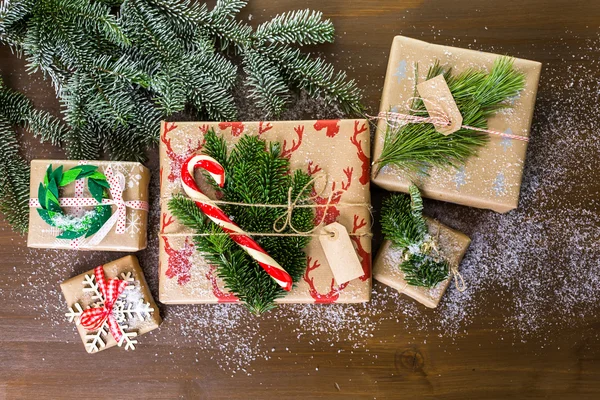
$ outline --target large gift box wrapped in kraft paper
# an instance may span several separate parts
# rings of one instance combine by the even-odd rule
[[[56,160],[32,160],[31,165],[29,226],[27,247],[133,252],[146,248],[147,240],[148,199],[149,170],[142,164],[135,162]]]
[[[390,241],[385,240],[378,253],[373,266],[373,278],[416,300],[429,308],[436,308],[448,287],[454,279],[460,279],[457,283],[464,285],[461,278],[452,276],[452,271],[449,277],[432,288],[412,286],[407,283],[403,273],[399,266],[402,262],[402,250],[394,249]],[[451,266],[457,270],[471,242],[470,238],[464,234],[429,218],[427,219],[430,235],[435,237],[440,253]]]
[[[512,107],[497,113],[488,119],[488,129],[505,135],[490,135],[489,142],[478,150],[478,154],[469,158],[465,165],[458,168],[429,168],[426,173],[411,178],[403,171],[393,165],[386,165],[380,170],[372,168],[372,182],[387,190],[407,192],[411,179],[418,185],[424,197],[502,212],[517,208],[527,145],[527,141],[511,139],[506,134],[529,137],[541,67],[539,62],[514,58],[514,68],[525,75],[525,86],[517,98],[511,100]],[[443,67],[452,67],[452,73],[459,73],[469,68],[488,71],[500,55],[433,44],[396,35],[392,45],[380,107],[381,112],[405,112],[410,101],[415,95],[415,74],[418,74],[418,82],[425,81],[428,69],[438,61]],[[373,152],[373,160],[377,160],[382,152],[386,128],[386,120],[379,120],[377,128]]]
[[[323,174],[327,179],[315,183],[315,187],[321,185],[314,203],[323,204],[328,201],[331,205],[323,217],[323,208],[316,208],[314,220],[328,224],[337,221],[347,229],[363,270],[363,275],[346,283],[337,284],[319,241],[314,237],[305,250],[307,254],[307,268],[302,278],[284,298],[276,299],[278,303],[342,303],[364,302],[370,300],[371,284],[371,233],[369,175],[370,160],[369,156],[370,142],[368,123],[364,120],[324,120],[318,121],[235,122],[163,122],[161,129],[160,156],[161,186],[161,221],[159,247],[159,300],[164,303],[173,304],[236,302],[237,298],[226,290],[214,267],[208,264],[195,249],[192,231],[184,226],[169,212],[167,203],[173,196],[183,194],[180,169],[183,163],[193,154],[201,154],[205,133],[211,129],[217,134],[225,138],[230,148],[244,135],[257,135],[270,142],[277,141],[282,145],[282,155],[289,157],[291,170],[302,169],[312,175]]]

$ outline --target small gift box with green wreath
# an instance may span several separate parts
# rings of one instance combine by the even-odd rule
[[[58,160],[33,160],[31,164],[29,228],[28,233],[28,247],[43,248],[57,248],[85,250],[137,251],[146,248],[146,234],[148,211],[148,196],[149,170],[140,163],[131,162]]]

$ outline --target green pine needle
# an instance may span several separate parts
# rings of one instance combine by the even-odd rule
[[[382,231],[386,240],[390,241],[393,247],[403,252],[404,260],[399,267],[404,273],[406,282],[411,285],[432,288],[449,277],[449,263],[437,254],[431,245],[434,239],[430,237],[426,221],[422,214],[423,207],[422,200],[418,188],[413,184],[409,188],[410,195],[396,194],[390,196],[384,200],[381,213],[381,219]]]
[[[326,43],[330,43],[334,41],[334,27],[330,20],[322,21],[323,13],[306,9],[305,10],[295,11],[284,13],[276,16],[271,20],[259,25],[256,30],[255,36],[258,40],[272,42],[291,44],[306,45]]]
[[[256,136],[243,136],[228,155],[225,140],[210,130],[206,135],[205,153],[219,161],[225,170],[226,182],[221,190],[223,201],[253,204],[287,204],[288,187],[292,186],[292,196],[307,200],[311,192],[310,176],[299,169],[290,174],[289,160],[281,155],[279,143],[268,144]],[[215,224],[204,216],[190,199],[175,196],[168,203],[169,209],[181,223],[203,236],[195,236],[195,244],[209,264],[217,266],[218,275],[224,280],[226,288],[238,296],[253,313],[260,314],[273,308],[275,299],[282,297],[287,293],[243,250],[236,244]],[[306,265],[306,256],[303,249],[310,242],[310,237],[300,236],[255,236],[255,240],[291,275],[293,282],[297,282],[304,272]],[[273,223],[286,211],[282,208],[274,208],[221,205],[224,211],[246,232],[258,232],[273,233]],[[314,216],[311,208],[295,208],[292,217],[292,224],[298,231],[308,231],[314,227]],[[281,233],[293,233],[289,227]],[[208,178],[215,187],[216,183]]]
[[[66,138],[66,131],[63,125],[55,118],[46,112],[35,110],[33,104],[22,94],[7,88],[0,77],[0,153],[2,157],[0,161],[0,212],[12,226],[14,230],[23,233],[27,231],[29,210],[28,204],[29,198],[29,182],[30,172],[27,163],[20,155],[15,127],[21,127],[27,129],[43,141],[50,141],[54,144],[61,144]]]
[[[23,233],[27,232],[29,211],[28,203],[29,199],[29,169],[27,164],[23,158],[19,155],[19,148],[15,132],[9,122],[4,117],[0,115],[0,153],[3,157],[0,161],[0,211],[4,216],[7,222],[12,225],[13,229],[18,232]]]
[[[433,288],[443,281],[447,279],[449,274],[449,263],[445,260],[437,261],[429,255],[419,254],[411,254],[408,259],[401,263],[400,268],[405,273],[405,280],[409,285],[421,287]]]
[[[476,155],[478,149],[488,141],[488,134],[462,128],[447,136],[437,132],[433,124],[410,123],[399,127],[387,126],[382,154],[376,162],[378,170],[387,165],[393,165],[409,173],[418,173],[430,167],[459,167],[470,157]],[[463,117],[463,124],[483,129],[487,129],[487,119],[501,109],[510,107],[510,99],[518,95],[524,87],[525,81],[524,75],[513,68],[513,60],[506,57],[500,57],[495,62],[490,73],[470,69],[458,75],[452,75],[450,69],[445,69],[437,63],[428,71],[427,80],[443,74],[459,109]],[[413,103],[411,108],[419,110],[411,114],[427,117],[428,114],[422,101],[418,100]]]

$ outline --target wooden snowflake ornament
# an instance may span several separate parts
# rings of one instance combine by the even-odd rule
[[[64,282],[61,286],[68,303],[69,311],[65,314],[69,321],[75,323],[88,353],[94,353],[116,345],[127,350],[134,350],[138,342],[137,336],[156,328],[161,322],[157,307],[151,296],[141,270],[134,256],[128,256],[90,271]]]

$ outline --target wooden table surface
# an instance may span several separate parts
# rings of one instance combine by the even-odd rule
[[[142,337],[135,353],[114,349],[93,355],[86,354],[72,324],[63,317],[66,306],[58,288],[59,282],[122,254],[27,249],[25,239],[13,233],[2,220],[0,226],[0,398],[179,398],[338,398],[342,399],[444,398],[600,398],[599,279],[600,266],[598,201],[600,188],[599,105],[600,2],[584,0],[379,0],[333,1],[253,0],[244,13],[254,24],[285,10],[301,8],[321,9],[337,28],[336,43],[315,49],[355,78],[365,90],[365,103],[370,113],[376,113],[392,38],[400,34],[438,43],[496,52],[540,61],[544,64],[519,209],[505,215],[427,200],[426,212],[469,234],[474,240],[462,266],[469,288],[463,295],[451,288],[439,310],[427,310],[375,282],[372,303],[364,305],[287,306],[256,319],[237,306],[161,306],[164,322],[160,329]],[[26,75],[24,64],[5,48],[0,48],[0,71],[10,86],[28,94],[39,107],[59,115],[59,108],[50,84],[39,75]],[[138,253],[155,296],[157,292],[157,212],[151,218],[149,249]],[[23,153],[28,159],[58,157],[64,154],[25,135]],[[289,116],[310,118],[325,114],[318,104],[299,102]],[[156,172],[158,151],[152,150],[148,164]],[[373,187],[373,201],[376,208],[384,192]],[[156,201],[157,180],[150,184]],[[375,236],[375,251],[381,239]]]

